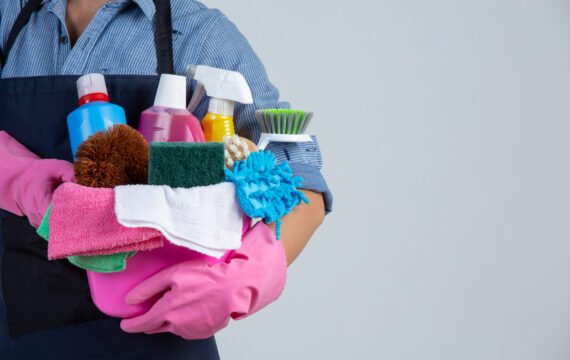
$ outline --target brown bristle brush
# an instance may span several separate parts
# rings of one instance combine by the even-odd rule
[[[126,125],[116,125],[105,131],[99,132],[91,136],[79,146],[74,164],[75,178],[77,183],[84,186],[102,188],[112,188],[116,186],[134,184],[147,184],[148,178],[149,145],[138,131]]]

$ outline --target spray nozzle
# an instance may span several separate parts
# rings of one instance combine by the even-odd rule
[[[189,111],[193,111],[196,107],[202,98],[204,91],[215,101],[210,101],[210,106],[216,108],[226,114],[233,114],[233,107],[235,102],[246,104],[253,104],[253,97],[251,91],[244,76],[239,72],[215,68],[202,65],[195,66],[190,64],[186,68],[187,76],[198,82],[188,108]]]
[[[187,111],[191,112],[192,114],[197,107],[204,96],[205,91],[204,90],[204,86],[199,82],[197,82],[193,92],[189,103],[187,107]],[[186,74],[189,79],[194,80],[197,69],[197,66],[190,64],[186,66]]]
[[[193,79],[195,78],[195,75],[197,70],[197,66],[196,65],[188,64],[186,68],[186,74],[188,78]]]

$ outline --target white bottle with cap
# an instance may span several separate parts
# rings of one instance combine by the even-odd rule
[[[110,103],[104,76],[101,74],[88,74],[80,77],[77,81],[77,87],[80,107],[68,115],[67,120],[72,154],[74,159],[77,150],[80,144],[90,136],[97,132],[105,130],[117,124],[127,124],[125,110],[117,105]]]
[[[144,111],[141,115],[139,130],[148,142],[204,142],[204,136],[201,125],[198,119],[187,110],[186,103],[186,92],[187,86],[186,77],[167,74],[162,74],[155,99],[154,106]]]

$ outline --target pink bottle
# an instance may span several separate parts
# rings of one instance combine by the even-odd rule
[[[148,142],[205,142],[203,131],[199,120],[186,109],[186,89],[187,85],[185,76],[162,74],[155,99],[154,106],[144,111],[141,115],[139,130],[140,132]]]

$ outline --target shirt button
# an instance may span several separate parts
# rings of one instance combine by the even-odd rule
[[[66,36],[64,35],[60,37],[60,42],[63,44],[67,44],[69,40],[70,39]]]

